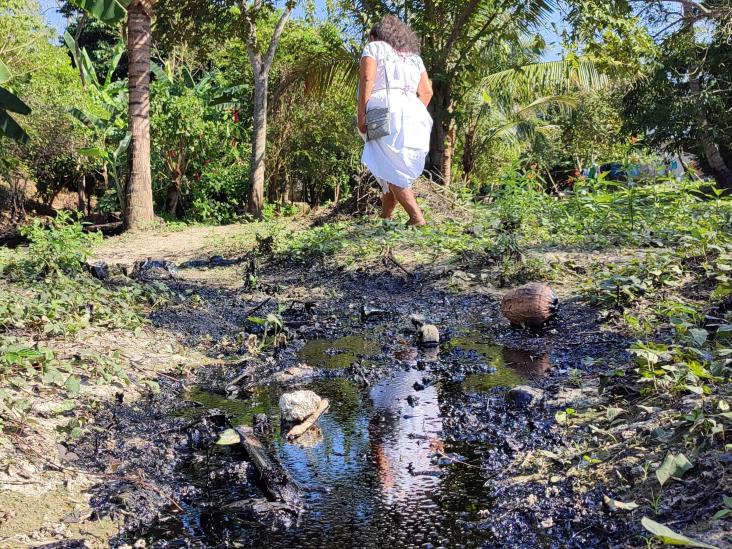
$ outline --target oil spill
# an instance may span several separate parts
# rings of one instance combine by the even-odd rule
[[[471,331],[453,338],[446,343],[445,350],[461,356],[466,355],[482,362],[489,368],[489,372],[470,373],[465,378],[461,387],[467,392],[482,392],[491,390],[497,387],[511,387],[531,382],[547,374],[552,365],[547,354],[534,355],[526,351],[517,349],[510,349],[494,343],[488,340],[478,331]]]
[[[362,358],[374,355],[381,351],[381,346],[375,341],[359,335],[349,335],[334,340],[322,339],[315,339],[307,342],[298,354],[298,357],[310,366],[328,369],[340,369],[349,367],[355,362]]]
[[[431,372],[417,369],[397,369],[366,390],[343,377],[318,380],[301,387],[313,390],[331,401],[331,407],[306,440],[290,444],[275,430],[265,441],[304,491],[305,507],[296,524],[288,528],[275,528],[229,510],[231,495],[221,491],[202,490],[199,497],[185,506],[185,513],[169,516],[142,535],[155,546],[213,546],[290,548],[303,547],[380,547],[386,544],[401,546],[479,544],[485,536],[477,526],[480,511],[490,506],[482,462],[487,446],[483,443],[456,442],[447,437],[443,414],[459,406],[460,394],[452,385],[431,382]],[[266,413],[274,424],[279,422],[277,403],[280,388],[262,387],[247,401],[233,401],[201,391],[191,391],[187,397],[208,407],[222,409],[232,416],[232,421],[247,421],[255,413]],[[211,477],[205,461],[188,471],[202,478]]]

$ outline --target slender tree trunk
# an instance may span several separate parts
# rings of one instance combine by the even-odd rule
[[[78,206],[77,210],[83,214],[81,215],[86,215],[86,175],[82,173],[79,178],[77,182]]]
[[[709,166],[712,170],[717,183],[724,189],[732,189],[732,171],[725,161],[720,152],[719,147],[713,140],[709,122],[705,114],[703,102],[701,100],[701,86],[697,67],[689,74],[689,90],[691,94],[699,99],[699,107],[696,113],[696,119],[698,127],[699,140],[702,146],[703,152]],[[683,13],[684,17],[688,17],[686,29],[693,41],[694,27],[694,11],[690,5],[683,4]]]
[[[264,202],[265,161],[267,130],[267,109],[268,77],[282,33],[293,8],[293,4],[288,3],[286,7],[281,14],[271,38],[265,56],[259,53],[256,32],[256,18],[261,7],[261,0],[255,0],[252,14],[245,0],[242,7],[250,13],[245,20],[248,27],[247,49],[254,76],[254,104],[251,159],[250,164],[250,184],[248,200],[248,212],[257,219],[261,219]]]
[[[725,189],[732,189],[732,171],[725,161],[718,146],[711,137],[710,125],[704,111],[703,104],[700,104],[696,117],[700,141],[704,155],[709,165],[718,184]],[[701,87],[698,75],[689,78],[689,88],[692,95],[699,96],[701,91]]]
[[[182,174],[176,174],[174,178],[171,182],[168,189],[167,198],[166,204],[168,213],[175,217],[176,215],[179,199],[182,180]]]
[[[129,171],[127,177],[124,219],[126,228],[139,228],[150,224],[154,219],[150,159],[150,123],[149,118],[150,96],[149,90],[150,70],[151,16],[141,0],[133,0],[128,9],[127,33],[129,66],[129,129],[131,136],[129,151]]]
[[[249,176],[250,182],[248,208],[249,212],[257,219],[261,219],[264,199],[265,159],[267,131],[267,105],[268,79],[266,73],[264,76],[256,75],[254,81],[254,105],[250,168]]]
[[[450,183],[450,171],[454,146],[454,130],[451,109],[451,93],[449,84],[438,81],[434,81],[434,94],[429,107],[430,112],[433,118],[433,127],[430,139],[430,149],[426,162],[426,169],[434,179],[447,185]]]
[[[475,167],[475,146],[476,136],[475,129],[471,127],[471,128],[467,130],[464,140],[464,146],[462,158],[462,164],[463,176],[466,182],[469,180]]]

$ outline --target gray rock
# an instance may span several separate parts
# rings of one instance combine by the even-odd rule
[[[533,387],[525,385],[512,388],[507,394],[506,398],[510,407],[521,410],[525,410],[538,407],[544,399],[544,394],[543,390]]]
[[[164,280],[176,278],[178,274],[178,269],[172,262],[165,260],[158,260],[149,258],[143,261],[138,261],[134,264],[132,276],[134,278],[146,280]]]
[[[426,323],[425,316],[418,314],[410,314],[405,324],[404,329],[408,332],[418,332]]]
[[[108,265],[104,262],[100,261],[89,265],[89,270],[92,276],[100,280],[106,280],[109,276],[109,270]]]
[[[374,306],[370,304],[365,304],[361,306],[361,316],[362,320],[373,320],[378,319],[384,317],[387,313],[386,311],[380,308]]]
[[[440,339],[439,330],[435,325],[429,324],[425,324],[420,328],[418,333],[419,337],[419,341],[421,345],[427,347],[431,347],[439,345]]]
[[[315,392],[308,390],[300,390],[291,392],[285,393],[279,398],[279,406],[284,420],[292,422],[298,422],[302,421],[314,413],[318,408],[322,399]]]

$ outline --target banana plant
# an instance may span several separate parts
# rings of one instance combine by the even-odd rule
[[[127,129],[127,86],[125,81],[113,81],[113,75],[124,52],[124,44],[121,42],[116,45],[104,79],[100,79],[85,48],[79,48],[73,37],[67,31],[63,38],[87,86],[87,91],[102,108],[104,115],[100,117],[92,113],[75,108],[70,108],[70,113],[93,132],[95,140],[102,145],[82,148],[78,152],[84,156],[101,160],[103,164],[103,175],[107,184],[110,177],[115,186],[121,210],[125,212],[125,192],[120,176],[120,172],[130,141],[130,133]]]
[[[0,135],[2,135],[22,143],[26,143],[29,139],[28,135],[9,113],[10,112],[25,115],[29,114],[31,110],[27,105],[16,96],[4,87],[0,86]],[[10,72],[6,65],[0,60],[0,84],[4,84],[10,80]]]
[[[71,0],[72,4],[88,13],[93,17],[106,24],[112,25],[120,22],[124,20],[127,14],[127,8],[130,4],[132,0]]]

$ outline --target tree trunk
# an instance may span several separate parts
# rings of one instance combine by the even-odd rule
[[[699,134],[699,139],[705,157],[719,186],[725,189],[732,189],[732,171],[727,165],[721,153],[718,145],[712,140],[711,136],[710,125],[704,112],[704,107],[701,101],[696,116]],[[692,95],[699,96],[701,89],[699,78],[696,76],[689,79],[689,88]]]
[[[466,182],[469,181],[475,166],[475,162],[476,160],[475,155],[476,133],[474,129],[470,128],[466,133],[464,140],[464,145],[462,159],[462,164],[463,176]]]
[[[454,148],[454,129],[452,119],[451,93],[449,84],[435,80],[433,91],[434,95],[428,107],[433,118],[433,127],[430,139],[430,149],[426,162],[426,171],[437,181],[448,185],[450,181],[450,170]],[[446,142],[450,139],[450,143]]]
[[[730,170],[720,152],[719,147],[712,138],[712,134],[709,123],[704,110],[704,105],[700,98],[701,90],[701,86],[697,67],[689,74],[689,87],[690,93],[698,98],[699,107],[696,113],[696,118],[698,126],[699,137],[704,155],[710,167],[714,173],[715,179],[720,186],[725,189],[732,189],[732,170]],[[686,30],[694,40],[694,14],[691,5],[684,4],[682,12],[685,18],[688,17]]]
[[[267,102],[268,78],[266,74],[262,76],[255,73],[254,86],[254,108],[250,166],[250,182],[248,210],[256,219],[261,219],[264,199],[265,158],[267,130]]]
[[[288,3],[281,14],[270,40],[266,53],[263,57],[258,51],[257,42],[256,15],[262,5],[261,0],[255,0],[254,7],[254,18],[248,16],[247,21],[248,30],[247,49],[254,76],[254,104],[251,159],[250,164],[250,184],[248,202],[248,212],[257,219],[261,219],[264,200],[265,159],[267,131],[267,100],[269,71],[273,63],[277,47],[285,26],[295,4]],[[243,8],[248,9],[246,1]]]
[[[86,175],[82,173],[79,178],[77,183],[78,205],[78,210],[82,215],[86,215]]]
[[[167,209],[168,213],[175,217],[176,215],[179,199],[181,184],[182,175],[176,174],[174,178],[171,182],[168,189],[167,198]]]
[[[125,227],[129,229],[143,227],[150,224],[154,219],[150,159],[150,123],[149,118],[150,96],[149,89],[150,71],[151,18],[141,0],[133,0],[128,9],[127,33],[129,66],[129,129],[131,136],[129,151],[129,170],[125,192],[126,196],[124,217]]]

